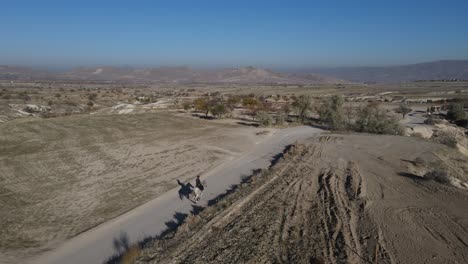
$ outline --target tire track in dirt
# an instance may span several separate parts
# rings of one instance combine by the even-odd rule
[[[277,164],[268,179],[255,188],[252,192],[236,201],[229,207],[220,211],[211,210],[212,218],[195,231],[177,232],[174,240],[162,242],[156,241],[154,248],[160,249],[152,253],[151,258],[143,262],[160,263],[376,263],[391,263],[382,235],[373,233],[369,236],[370,244],[363,237],[362,225],[376,229],[364,212],[365,200],[365,188],[362,175],[357,164],[351,161],[340,160],[336,163],[326,162],[322,159],[325,145],[337,140],[332,137],[320,137],[309,146],[299,146],[292,150],[292,157]],[[202,213],[200,218],[207,217]]]

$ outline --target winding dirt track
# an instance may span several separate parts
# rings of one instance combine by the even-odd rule
[[[307,146],[300,145],[295,148],[280,162],[267,173],[253,177],[247,185],[242,185],[237,191],[214,206],[207,208],[197,215],[189,216],[185,222],[172,236],[155,241],[143,251],[137,262],[149,263],[466,263],[468,259],[468,213],[466,209],[468,195],[465,191],[433,182],[407,178],[397,175],[398,171],[404,169],[403,162],[393,154],[398,153],[404,158],[413,158],[425,152],[435,150],[440,146],[418,142],[411,138],[372,136],[323,136],[309,141]],[[434,222],[436,216],[423,213],[429,208],[436,210],[439,221]],[[374,156],[373,151],[383,151],[381,156]],[[375,144],[381,139],[389,144]],[[446,199],[453,202],[449,205],[445,204]]]

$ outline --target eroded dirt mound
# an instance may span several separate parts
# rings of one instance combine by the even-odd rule
[[[407,160],[438,150],[441,146],[412,138],[384,136],[353,136],[327,136],[311,140],[305,145],[296,146],[278,164],[268,171],[252,177],[249,183],[242,184],[237,191],[223,199],[215,205],[204,209],[201,213],[188,217],[176,232],[149,244],[137,258],[137,262],[164,263],[466,263],[468,259],[468,213],[466,209],[468,198],[467,192],[450,186],[405,173]]]

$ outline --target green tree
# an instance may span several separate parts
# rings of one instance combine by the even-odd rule
[[[194,100],[194,105],[196,110],[200,111],[205,113],[205,117],[208,117],[208,115],[211,109],[211,107],[207,100],[204,98],[198,98]]]
[[[454,104],[450,105],[450,108],[447,114],[447,118],[452,121],[454,121],[461,120],[465,118],[465,113],[463,107],[463,105],[459,104]]]
[[[306,121],[305,120],[313,109],[313,106],[311,96],[301,95],[295,101],[292,105],[293,108],[299,119],[302,124]]]
[[[402,118],[404,119],[408,113],[410,113],[412,110],[408,105],[404,104],[400,104],[398,108],[395,109],[395,112],[401,114],[402,114]]]
[[[358,108],[357,115],[355,125],[355,130],[359,132],[364,132],[378,134],[387,134],[400,135],[404,132],[397,119],[389,115],[388,111],[380,108],[377,104],[368,104],[367,106]]]
[[[247,97],[242,100],[242,105],[249,110],[249,112],[252,117],[252,119],[255,119],[256,114],[258,111],[260,104],[258,100],[254,97]]]
[[[328,124],[329,128],[335,130],[339,130],[344,129],[345,126],[343,110],[343,103],[344,101],[342,97],[337,95],[332,96],[332,97],[325,99],[321,106],[319,108],[319,113],[320,119]]]
[[[217,102],[215,103],[214,103],[211,109],[211,112],[214,116],[219,118],[220,117],[227,113],[227,109],[224,103],[222,102]]]

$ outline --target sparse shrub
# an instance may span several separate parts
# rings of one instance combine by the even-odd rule
[[[423,167],[427,165],[427,163],[423,158],[419,157],[418,157],[414,160],[414,164],[419,167]]]
[[[428,125],[433,125],[440,124],[442,121],[440,119],[433,116],[429,116],[428,118],[424,120],[424,123]]]
[[[457,146],[457,139],[455,134],[448,131],[444,131],[438,130],[434,132],[431,138],[431,140],[432,140],[441,144],[447,145],[448,146],[454,148]]]
[[[2,99],[8,100],[11,99],[11,95],[9,94],[4,94],[2,97]]]
[[[47,104],[49,105],[47,106],[52,106],[53,105],[53,101],[51,100],[49,100]]]
[[[88,101],[87,104],[87,106],[92,107],[94,106],[94,102],[92,101]]]
[[[444,184],[448,184],[450,183],[450,179],[446,170],[439,169],[435,169],[428,172],[423,177],[429,180],[433,180],[440,183]]]
[[[60,93],[56,93],[55,96],[56,98],[60,98],[61,96],[61,94]]]
[[[67,101],[64,101],[65,106],[66,105],[75,107],[79,105],[75,102],[70,100],[65,100]]]
[[[397,119],[389,115],[387,110],[381,109],[378,105],[374,104],[369,104],[366,106],[358,109],[357,114],[356,121],[354,127],[356,131],[360,132],[364,132],[378,134],[386,134],[401,135],[403,134],[403,130],[399,123]]]
[[[282,126],[283,125],[285,121],[286,115],[284,112],[279,112],[279,113],[275,115],[275,124],[279,126]]]
[[[184,102],[183,104],[183,108],[185,111],[189,111],[191,109],[192,105],[190,102]]]
[[[343,111],[343,97],[335,95],[330,98],[327,98],[319,108],[318,112],[321,120],[327,123],[330,129],[337,130],[345,129],[345,125]]]
[[[141,255],[141,249],[136,245],[128,249],[123,255],[121,259],[121,264],[132,264],[136,263],[137,258]]]
[[[88,96],[88,100],[93,101],[97,98],[98,95],[95,93],[90,94]]]
[[[273,121],[271,116],[266,112],[265,111],[261,111],[257,113],[257,119],[261,126],[266,127],[271,126],[272,122]]]

